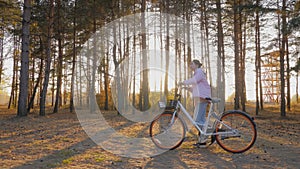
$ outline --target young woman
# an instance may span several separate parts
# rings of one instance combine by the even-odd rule
[[[194,71],[194,76],[178,84],[183,85],[189,85],[190,87],[189,89],[192,93],[194,100],[194,104],[195,108],[194,113],[194,119],[201,128],[205,123],[206,117],[206,108],[208,103],[206,99],[204,98],[210,98],[211,96],[211,88],[206,78],[205,74],[201,68],[202,64],[197,60],[193,60],[190,65],[190,68]],[[200,137],[199,142],[194,145],[204,147],[206,144],[206,140],[204,137]]]

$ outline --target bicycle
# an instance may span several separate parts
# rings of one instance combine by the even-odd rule
[[[257,134],[256,125],[254,121],[254,118],[250,117],[247,113],[239,110],[230,110],[223,113],[218,114],[214,109],[214,104],[215,104],[221,101],[220,99],[206,98],[210,105],[209,111],[204,126],[200,127],[193,119],[181,103],[181,87],[179,87],[177,91],[180,91],[174,96],[174,100],[171,100],[169,106],[165,106],[161,101],[160,103],[160,107],[165,109],[165,111],[153,119],[150,125],[150,136],[152,140],[156,146],[162,149],[172,150],[175,149],[181,145],[185,139],[186,131],[188,131],[188,128],[184,118],[183,118],[182,114],[193,124],[200,133],[201,137],[211,137],[211,142],[209,145],[213,144],[216,141],[220,147],[229,152],[234,153],[242,153],[250,149],[254,144],[256,140]],[[214,123],[210,123],[211,120]]]

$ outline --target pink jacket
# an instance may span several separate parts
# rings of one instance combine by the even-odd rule
[[[193,77],[184,81],[183,80],[183,84],[188,85],[192,85],[192,91],[193,97],[207,98],[208,96],[210,99],[211,95],[211,88],[207,81],[206,76],[201,68],[197,68],[199,69],[196,69]]]

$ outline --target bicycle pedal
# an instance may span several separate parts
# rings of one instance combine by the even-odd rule
[[[200,142],[193,144],[193,146],[200,148],[206,148],[207,146],[206,142],[202,143],[198,143]]]

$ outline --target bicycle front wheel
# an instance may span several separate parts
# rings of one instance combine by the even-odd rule
[[[176,148],[181,145],[184,139],[185,135],[185,126],[183,120],[176,115],[175,114],[174,116],[172,112],[164,112],[153,120],[150,125],[150,136],[152,140],[156,146],[162,149],[166,149],[171,150]]]
[[[239,111],[232,111],[234,112],[229,112],[224,114],[221,118],[216,127],[216,134],[217,132],[216,139],[217,143],[225,150],[229,152],[236,153],[241,153],[246,151],[252,147],[256,139],[257,135],[256,126],[254,122],[248,115],[243,112]]]

